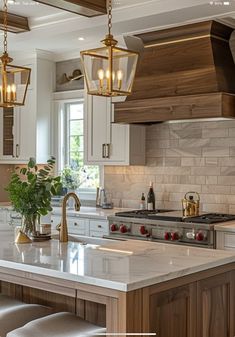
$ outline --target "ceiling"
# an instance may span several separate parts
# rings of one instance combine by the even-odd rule
[[[9,52],[14,53],[25,51],[31,51],[35,49],[40,49],[52,52],[56,60],[72,58],[78,56],[80,50],[97,46],[106,33],[107,20],[106,15],[92,18],[88,18],[67,12],[29,0],[9,0],[8,4],[9,12],[28,17],[31,30],[32,31],[16,35],[9,33],[8,38]],[[113,0],[113,34],[122,42],[123,35],[133,34],[139,32],[158,29],[214,18],[229,18],[228,21],[233,24],[233,18],[235,18],[235,0],[147,0]],[[81,42],[79,38],[85,38]]]

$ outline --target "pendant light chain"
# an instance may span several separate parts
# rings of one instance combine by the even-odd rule
[[[108,31],[109,35],[111,35],[112,23],[112,0],[109,0],[108,7]]]
[[[4,14],[4,23],[3,21],[4,27],[4,53],[7,53],[7,0],[4,0],[4,4],[3,8]]]

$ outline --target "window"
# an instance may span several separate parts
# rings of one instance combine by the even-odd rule
[[[66,167],[70,167],[79,182],[79,186],[80,190],[95,189],[99,184],[99,166],[90,166],[84,165],[84,104],[83,99],[75,102],[66,102],[62,104],[61,114],[60,131],[60,144],[59,148],[61,153],[60,154],[61,161],[60,166],[61,171]]]

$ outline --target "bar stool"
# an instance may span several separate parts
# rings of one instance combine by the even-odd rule
[[[8,333],[6,337],[72,337],[87,336],[91,337],[96,335],[97,333],[101,334],[105,334],[106,329],[95,325],[88,322],[78,317],[73,314],[65,312],[60,312],[41,318],[35,320],[28,323],[24,326],[20,328],[14,330]]]
[[[0,294],[0,336],[5,337],[8,332],[14,329],[21,327],[30,321],[50,314],[52,313],[52,309],[41,305],[33,304],[27,304],[2,294]]]

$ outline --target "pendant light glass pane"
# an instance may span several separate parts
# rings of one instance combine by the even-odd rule
[[[11,106],[24,105],[27,89],[29,82],[31,69],[23,67],[15,66],[11,64],[7,64],[4,68],[3,64],[1,67],[0,88],[0,106]]]
[[[133,52],[123,49],[115,47],[112,50],[112,62],[113,84],[113,91],[117,93],[118,96],[123,94],[127,95],[131,94],[133,84],[138,60],[138,54],[135,52]]]
[[[82,60],[84,68],[86,83],[89,94],[97,95],[101,95],[105,93],[108,87],[108,80],[107,80],[109,65],[108,48],[105,47],[92,50],[81,52]]]
[[[138,58],[138,53],[115,47],[108,46],[106,47],[81,52],[82,60],[84,68],[86,82],[88,94],[106,96],[125,96],[131,94],[132,87],[135,75]]]

